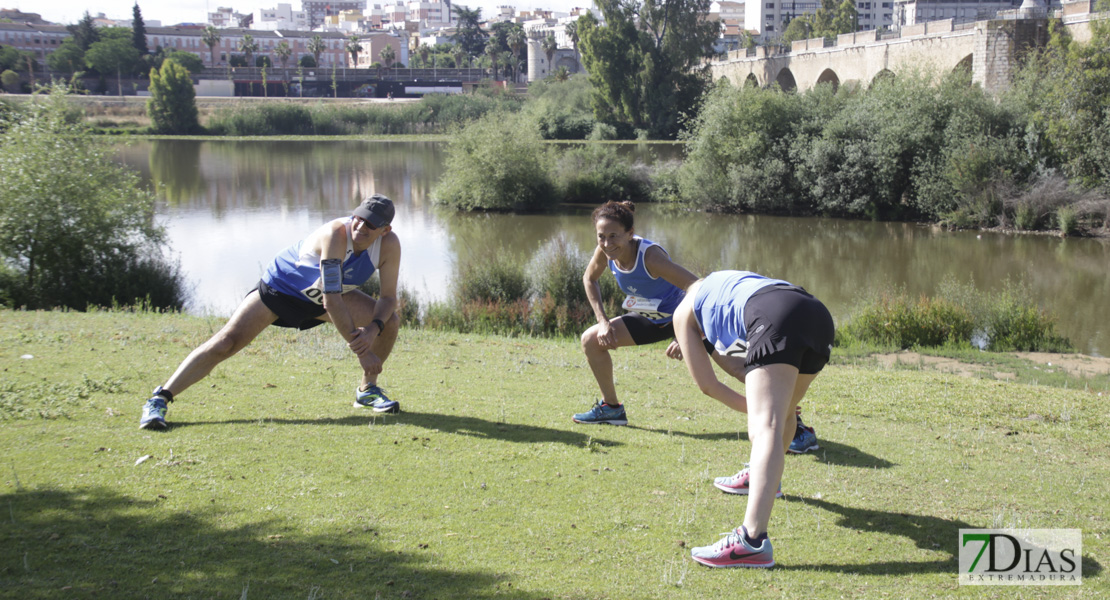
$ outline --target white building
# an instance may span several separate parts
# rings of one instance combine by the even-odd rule
[[[251,29],[275,31],[280,30],[297,30],[302,31],[309,30],[309,24],[308,13],[304,11],[294,11],[291,4],[278,4],[275,8],[257,10],[253,12],[253,18]]]
[[[214,12],[208,13],[208,19],[207,23],[217,28],[237,28],[241,26],[242,21],[252,15],[235,12],[233,8],[220,7]]]
[[[991,19],[995,18],[1000,11],[1013,10],[1022,6],[1022,0],[901,0],[894,3],[894,29],[930,21],[952,19],[957,23]],[[1061,9],[1059,0],[1044,3],[1052,10]]]

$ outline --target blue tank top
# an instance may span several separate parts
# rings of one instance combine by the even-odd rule
[[[694,315],[705,336],[721,355],[744,356],[747,350],[747,332],[744,323],[744,307],[753,294],[764,288],[774,285],[792,285],[786,281],[768,278],[750,271],[719,271],[711,274],[704,279],[698,288],[694,302]]]
[[[303,248],[304,239],[280,252],[269,265],[262,277],[263,282],[278,292],[317,304],[323,304],[323,286],[320,270],[320,256],[310,249]],[[356,289],[373,275],[380,257],[381,236],[367,250],[355,255],[348,227],[352,217],[337,219],[343,223],[347,238],[347,249],[342,264],[342,275],[343,293]]]
[[[660,277],[652,277],[647,271],[644,259],[647,249],[658,245],[651,241],[635,235],[632,239],[639,242],[635,265],[630,271],[622,271],[613,260],[607,262],[616,279],[618,286],[627,296],[622,306],[625,310],[638,312],[656,324],[665,324],[671,322],[675,309],[685,296],[685,291]]]

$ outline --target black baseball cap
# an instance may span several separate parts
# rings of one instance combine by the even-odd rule
[[[352,215],[362,219],[367,222],[375,228],[379,228],[390,224],[394,217],[395,211],[392,201],[387,197],[381,194],[374,194],[367,198],[353,211]]]

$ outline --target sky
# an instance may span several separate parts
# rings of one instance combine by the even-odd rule
[[[70,24],[79,20],[86,11],[95,16],[102,11],[107,18],[131,20],[134,0],[48,0],[0,0],[0,7],[17,9],[40,14],[47,21],[63,24]],[[207,19],[207,13],[223,6],[244,13],[261,8],[274,8],[280,0],[255,0],[251,1],[231,0],[138,0],[144,20],[160,20],[164,26],[185,22],[204,23]],[[559,12],[566,12],[575,7],[592,5],[591,0],[529,0],[525,2],[510,0],[455,0],[453,4],[482,9],[483,16],[492,15],[498,6],[513,5],[521,9],[542,8]],[[367,0],[367,5],[392,3],[397,0]],[[286,0],[280,3],[290,4],[296,9],[300,8],[300,0]]]

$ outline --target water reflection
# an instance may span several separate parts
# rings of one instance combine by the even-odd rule
[[[148,183],[159,185],[160,210],[194,291],[190,311],[229,314],[275,253],[330,218],[348,213],[357,198],[376,191],[392,197],[399,208],[394,226],[403,243],[401,283],[424,298],[444,298],[456,264],[483,259],[502,248],[530,257],[543,243],[563,232],[588,253],[594,245],[588,207],[574,207],[559,215],[466,215],[433,208],[429,196],[444,167],[443,144],[434,142],[198,141],[137,142],[119,150],[120,160],[137,169]],[[841,319],[864,291],[895,283],[914,293],[929,293],[949,275],[984,289],[999,289],[1007,279],[1025,281],[1044,305],[1061,317],[1061,330],[1084,352],[1104,354],[1110,345],[1102,300],[1110,296],[1110,241],[949,231],[914,224],[676,212],[645,205],[637,210],[637,231],[666,246],[677,261],[700,273],[722,268],[746,268],[800,283],[822,298]],[[646,161],[674,159],[677,148],[632,144],[621,150]]]

